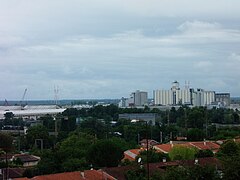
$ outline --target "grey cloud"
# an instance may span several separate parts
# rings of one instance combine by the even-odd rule
[[[239,95],[240,84],[233,83],[239,75],[239,54],[240,32],[237,18],[240,17],[239,2],[234,0],[225,1],[213,0],[208,1],[208,7],[204,1],[198,0],[194,1],[186,0],[181,1],[169,0],[105,0],[101,1],[95,0],[84,1],[74,0],[50,1],[45,0],[27,1],[10,0],[1,3],[0,12],[1,27],[0,40],[0,82],[4,88],[0,89],[0,99],[11,98],[18,98],[26,86],[29,88],[29,98],[48,99],[53,97],[53,85],[59,85],[61,90],[61,98],[77,98],[120,97],[138,89],[150,91],[157,88],[169,88],[172,80],[178,80],[182,82],[189,79],[194,87],[202,87],[210,90],[229,91],[234,95]]]

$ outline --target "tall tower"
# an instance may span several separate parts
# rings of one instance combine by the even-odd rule
[[[181,89],[179,87],[179,82],[178,81],[174,81],[172,84],[172,88],[171,88],[173,95],[173,105],[176,105],[177,104],[176,100],[177,102],[176,97],[176,91]]]
[[[58,86],[54,86],[54,101],[55,105],[58,105],[59,103],[59,90]]]

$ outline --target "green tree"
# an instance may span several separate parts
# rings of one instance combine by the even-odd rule
[[[190,141],[202,141],[204,137],[204,133],[203,130],[197,128],[193,128],[193,129],[188,130],[187,135],[187,140]]]
[[[46,127],[41,125],[36,125],[38,126],[34,126],[30,127],[27,131],[27,135],[26,136],[27,142],[30,146],[31,149],[35,144],[35,141],[38,139],[42,139],[43,141],[44,147],[49,147],[49,135],[48,131]]]
[[[221,157],[222,156],[239,156],[240,154],[240,145],[236,143],[232,140],[229,140],[225,142],[220,146],[220,148],[217,154],[217,155]]]
[[[13,119],[14,115],[12,112],[7,112],[3,115],[5,116],[5,120]]]
[[[54,121],[52,116],[50,115],[46,115],[41,117],[40,118],[41,122],[42,120],[43,126],[45,126],[49,131],[53,131],[55,127],[55,121]]]
[[[0,131],[0,149],[7,153],[12,151],[13,149],[13,137],[8,134],[4,133],[1,133]]]
[[[128,180],[144,180],[148,179],[146,177],[147,172],[146,174],[146,169],[143,167],[137,167],[136,169],[128,170],[125,174],[125,178]]]
[[[105,125],[102,121],[95,118],[89,118],[85,120],[80,123],[80,127],[83,132],[90,134],[94,136],[98,136],[96,137],[100,138],[106,137],[106,130]]]
[[[58,153],[61,158],[61,162],[62,168],[65,172],[66,171],[83,170],[90,167],[86,159],[87,153],[92,144],[96,141],[95,140],[94,136],[88,134],[82,133],[81,133],[76,130],[72,133],[62,142],[58,145]]]
[[[224,142],[220,147],[219,151],[218,151],[217,155],[221,160],[224,168],[223,169],[224,179],[231,180],[240,179],[240,148],[239,144],[231,140]]]
[[[171,167],[167,168],[167,169],[164,175],[163,174],[163,179],[166,180],[189,180],[188,176],[188,172],[187,169],[181,166],[176,166],[178,167]]]
[[[118,165],[123,157],[123,150],[117,145],[110,140],[99,140],[99,141],[92,145],[89,150],[87,154],[88,161],[95,167],[113,167]]]
[[[231,156],[225,156],[221,158],[224,169],[223,167],[223,179],[229,180],[233,180],[240,179],[240,156],[238,155],[235,155]]]
[[[195,155],[197,151],[195,148],[186,147],[178,145],[175,145],[169,153],[169,156],[171,160],[187,160],[194,159],[195,157]]]
[[[57,173],[62,171],[62,159],[60,155],[57,151],[53,151],[49,149],[45,149],[47,150],[43,150],[43,152],[41,154],[41,159],[37,166],[37,170],[30,173],[33,176],[37,175]]]
[[[129,149],[135,148],[135,147],[132,143],[126,142],[123,138],[113,137],[108,140],[111,141],[116,145],[120,147],[122,151],[125,151]]]
[[[218,175],[215,167],[213,166],[206,165],[204,166],[196,165],[188,168],[188,173],[189,171],[188,176],[189,180],[195,179],[196,180],[200,180],[204,179],[211,180],[215,180],[220,179],[219,175]]]
[[[195,107],[189,112],[188,117],[188,127],[193,128],[198,128],[202,129],[203,128],[204,118],[204,109],[200,109],[200,108]]]
[[[199,150],[195,155],[196,158],[212,157],[214,156],[213,152],[211,150],[207,149],[205,150]]]

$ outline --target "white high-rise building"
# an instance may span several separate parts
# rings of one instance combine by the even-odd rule
[[[176,104],[191,104],[192,102],[191,97],[191,93],[190,89],[186,89],[184,90],[180,90],[176,91]]]
[[[184,104],[196,106],[204,106],[212,104],[215,100],[215,92],[213,91],[205,91],[202,89],[197,89],[195,92],[193,88],[189,88],[189,82],[188,85],[185,85],[185,89],[181,90],[179,87],[179,83],[176,81],[175,80],[172,84],[172,86],[171,90],[157,90],[153,91],[154,103],[156,105],[177,105]]]
[[[154,98],[154,104],[159,105],[172,105],[173,103],[173,94],[172,90],[156,90],[153,92],[154,96],[153,94]]]
[[[204,90],[202,89],[197,89],[196,92],[194,90],[193,97],[193,105],[196,106],[203,106],[204,104]]]
[[[215,101],[215,92],[213,91],[204,91],[204,105],[208,105],[214,103]]]
[[[148,105],[148,97],[147,92],[136,90],[138,91],[133,92],[131,95],[132,99],[133,97],[133,102],[134,106],[141,106]]]

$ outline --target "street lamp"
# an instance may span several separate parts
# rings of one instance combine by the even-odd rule
[[[149,180],[150,176],[149,171],[150,173],[149,168],[149,159],[148,146],[149,146],[148,141],[148,122],[143,120],[140,120],[135,119],[131,120],[132,123],[143,122],[144,122],[146,126],[146,136],[147,150],[147,159],[146,157],[147,161],[147,179]]]

